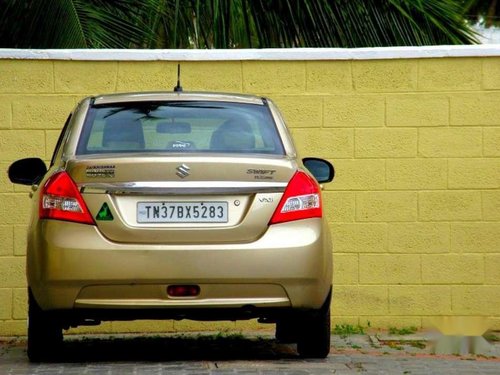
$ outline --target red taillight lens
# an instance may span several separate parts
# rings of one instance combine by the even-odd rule
[[[39,215],[40,219],[54,219],[89,224],[95,224],[95,223],[76,185],[69,175],[65,172],[58,172],[49,178],[41,191]]]
[[[320,188],[317,182],[311,177],[303,171],[297,171],[290,181],[269,223],[273,224],[315,217],[322,217],[322,210]]]
[[[200,293],[200,287],[197,285],[171,285],[167,287],[167,294],[172,297],[195,297],[199,295]]]

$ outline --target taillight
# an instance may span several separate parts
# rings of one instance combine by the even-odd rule
[[[93,219],[76,185],[69,175],[65,172],[58,172],[49,178],[41,191],[39,215],[40,219],[54,219],[89,224],[95,224]]]
[[[167,294],[172,297],[195,297],[199,295],[201,290],[199,286],[197,285],[169,285],[167,288]]]
[[[317,182],[311,177],[303,171],[297,171],[290,181],[271,219],[269,224],[273,224],[315,217],[322,217],[322,212],[320,188]]]

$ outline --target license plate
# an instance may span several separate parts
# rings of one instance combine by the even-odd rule
[[[228,222],[228,202],[138,202],[137,207],[137,223],[223,223]]]

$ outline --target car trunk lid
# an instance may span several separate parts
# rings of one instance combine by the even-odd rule
[[[263,234],[288,182],[297,168],[295,163],[284,157],[254,157],[221,155],[177,156],[129,155],[107,157],[94,157],[76,158],[67,162],[66,170],[77,184],[101,234],[114,242],[160,244],[249,242],[257,239]]]

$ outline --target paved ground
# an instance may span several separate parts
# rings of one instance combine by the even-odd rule
[[[56,363],[30,364],[26,358],[25,339],[0,339],[0,375],[41,374],[99,374],[114,375],[139,374],[143,375],[164,374],[301,374],[453,374],[500,374],[500,341],[491,341],[491,351],[487,356],[467,355],[433,355],[428,335],[416,334],[397,337],[388,335],[352,335],[344,337],[332,335],[332,352],[326,360],[303,360],[297,357],[294,346],[279,344],[274,341],[271,333],[258,331],[239,334],[225,334],[209,333],[182,335],[146,336],[135,335],[109,336],[66,336],[60,361]]]

